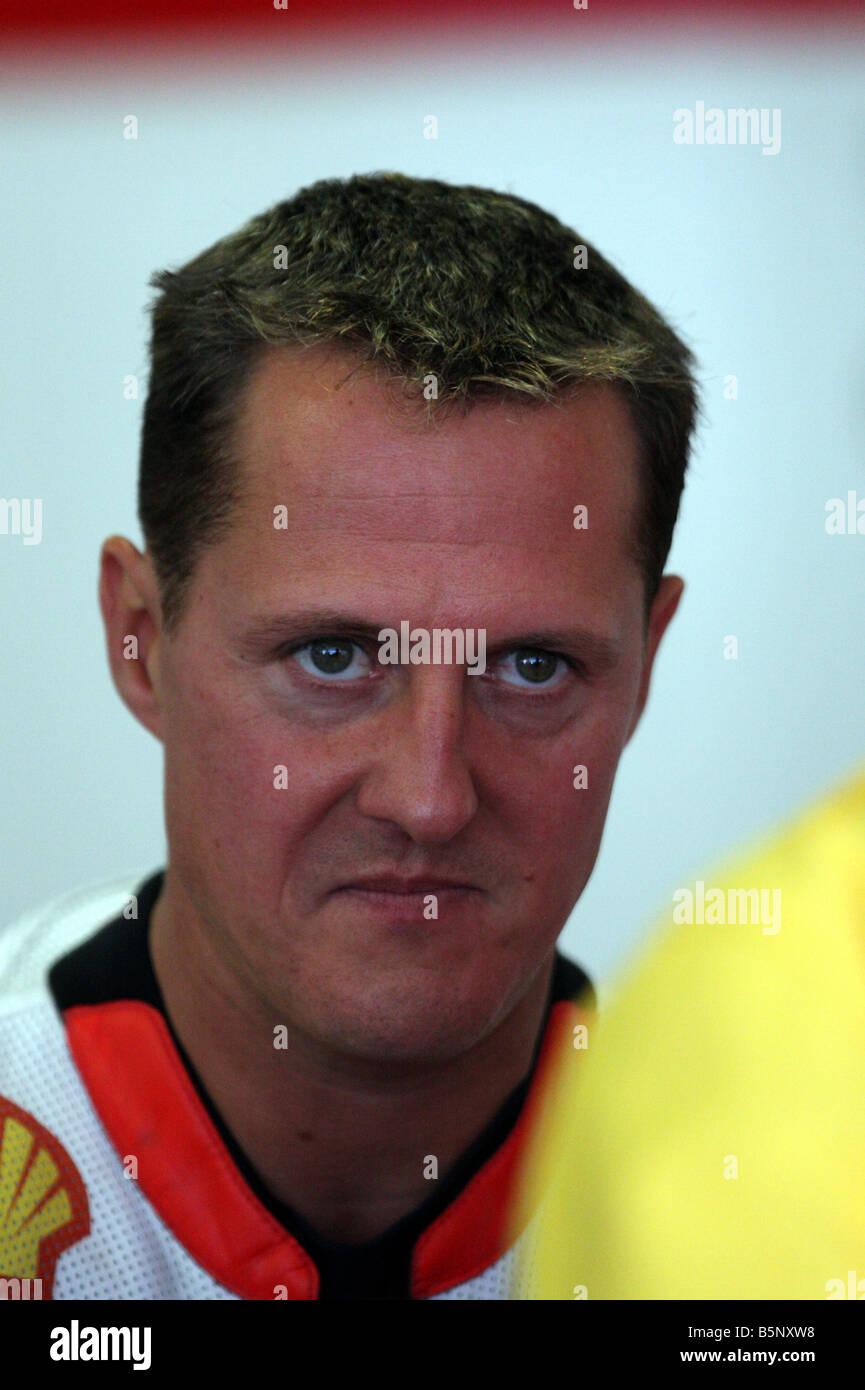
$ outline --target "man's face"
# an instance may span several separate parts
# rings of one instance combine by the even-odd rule
[[[623,403],[609,388],[595,388],[564,408],[479,403],[466,415],[427,426],[416,407],[395,408],[389,387],[366,370],[345,379],[352,364],[343,355],[317,350],[304,356],[276,351],[259,366],[245,395],[238,428],[243,491],[229,535],[202,554],[177,634],[159,637],[157,731],[165,745],[170,872],[213,947],[273,1017],[344,1053],[389,1060],[456,1056],[489,1033],[521,999],[549,954],[595,863],[617,762],[639,713],[659,629],[644,648],[642,575],[626,549],[638,509],[637,442]],[[486,672],[475,676],[459,665],[380,665],[376,633],[404,622],[414,629],[485,629]],[[395,896],[351,884],[386,875],[422,880],[417,891]],[[588,786],[574,789],[575,765],[587,767]],[[587,508],[588,527],[574,529],[576,506]]]

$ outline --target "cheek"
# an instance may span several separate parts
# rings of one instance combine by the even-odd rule
[[[173,857],[212,880],[230,880],[245,893],[254,893],[267,881],[285,835],[285,823],[291,819],[298,805],[290,761],[278,733],[263,720],[244,714],[241,701],[189,682],[171,709],[165,740],[166,823]],[[290,768],[287,776],[279,773],[280,763]]]
[[[357,757],[348,758],[345,735],[318,730],[299,730],[252,700],[247,688],[227,681],[206,686],[189,677],[175,689],[165,736],[166,821],[173,854],[190,865],[196,859],[210,879],[226,880],[230,872],[233,885],[260,902],[268,891],[274,893],[297,847],[350,785]]]
[[[509,779],[516,813],[535,828],[535,834],[560,840],[603,818],[608,803],[617,766],[624,744],[627,721],[624,711],[616,707],[599,708],[593,715],[576,721],[569,730],[547,744],[515,745],[508,760]]]
[[[567,912],[587,881],[597,857],[617,767],[624,741],[625,721],[613,710],[575,727],[545,751],[535,745],[524,758],[510,764],[508,800],[511,826],[529,865],[523,874],[529,888],[567,900]]]

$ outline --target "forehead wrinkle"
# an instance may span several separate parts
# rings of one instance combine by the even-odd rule
[[[479,510],[472,507],[473,497],[456,496],[457,508],[437,495],[413,494],[423,500],[404,506],[402,498],[382,497],[359,500],[345,496],[310,501],[305,495],[296,510],[286,498],[287,526],[274,533],[279,537],[328,534],[333,536],[412,545],[432,544],[457,547],[499,544],[510,547],[536,547],[540,538],[548,550],[555,535],[560,533],[562,549],[570,551],[580,544],[580,538],[574,534],[572,509],[560,500],[545,499],[530,508],[513,497],[494,499],[494,506]],[[272,509],[269,503],[260,509],[268,523],[263,529],[269,532]],[[597,522],[593,537],[604,530]],[[253,508],[250,517],[255,517],[259,509]]]
[[[424,619],[435,619],[430,626],[509,627],[515,618],[517,604],[524,610],[523,628],[537,627],[543,614],[543,625],[552,626],[557,617],[563,628],[577,620],[588,596],[594,594],[594,585],[570,587],[567,583],[550,584],[547,574],[538,586],[510,570],[506,589],[488,569],[470,588],[449,569],[438,566],[426,574],[396,565],[391,569],[382,564],[374,578],[364,568],[341,567],[332,573],[305,568],[285,585],[269,586],[260,597],[261,609],[275,616],[311,609],[363,613],[368,618],[388,614],[384,627],[406,618],[423,626]],[[614,625],[614,617],[603,602],[606,595],[602,586],[594,596],[601,606],[593,621]],[[589,626],[593,615],[587,611],[585,621]]]
[[[335,534],[333,528],[323,526],[319,528],[304,528],[304,532],[296,537],[289,531],[279,533],[281,537],[290,539],[296,554],[304,542],[325,533],[333,542],[329,552],[336,558],[340,555],[340,542],[350,540],[358,544],[367,543],[371,547],[399,546],[402,550],[433,558],[433,552],[463,553],[469,551],[480,553],[501,550],[536,553],[542,538],[545,557],[559,556],[566,561],[580,558],[572,543],[556,542],[547,528],[542,537],[535,535],[521,538],[507,533],[493,535],[485,528],[482,535],[467,534],[454,537],[453,527],[442,529],[441,535],[428,531],[420,536],[413,532],[402,532],[391,529],[373,534],[363,527],[355,529],[350,526],[341,529]],[[319,549],[315,552],[319,560],[327,560],[328,551]]]

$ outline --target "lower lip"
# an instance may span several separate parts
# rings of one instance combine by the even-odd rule
[[[337,890],[335,896],[351,900],[356,906],[368,909],[380,917],[425,925],[441,920],[443,906],[450,907],[459,906],[478,890],[465,887],[443,886],[436,889],[407,892],[394,892],[368,889],[357,887],[347,887]],[[439,918],[429,917],[430,898],[434,898],[438,906]]]

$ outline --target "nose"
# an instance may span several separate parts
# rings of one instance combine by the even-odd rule
[[[419,844],[446,843],[471,821],[479,804],[466,753],[466,671],[461,666],[427,666],[411,669],[403,694],[387,710],[380,729],[380,746],[362,783],[358,807],[364,815],[393,822]]]

